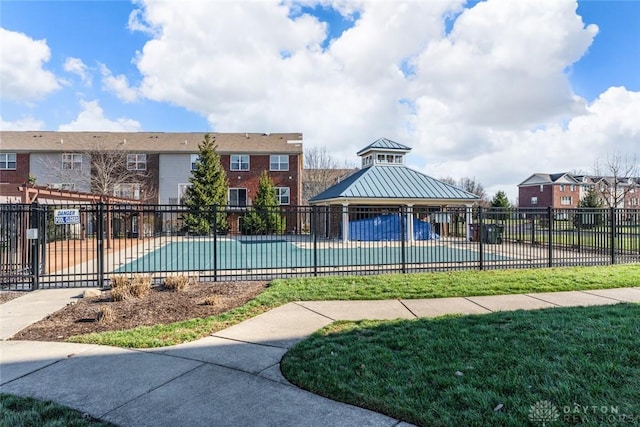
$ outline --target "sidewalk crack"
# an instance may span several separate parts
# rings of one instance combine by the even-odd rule
[[[494,311],[487,307],[486,307],[479,303],[470,299],[468,298],[470,297],[464,297],[462,298],[486,310],[490,312],[494,312]]]

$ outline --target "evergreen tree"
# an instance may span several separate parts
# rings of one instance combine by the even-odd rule
[[[492,218],[496,220],[504,220],[508,217],[505,211],[511,207],[511,205],[504,191],[498,191],[495,195],[491,201],[491,207],[494,211],[487,215],[487,218]]]
[[[584,196],[580,201],[578,205],[579,211],[574,217],[574,225],[579,228],[590,228],[601,225],[604,221],[603,212],[600,211],[604,206],[601,193],[595,186],[590,186]]]
[[[263,171],[260,178],[256,195],[253,201],[253,210],[243,217],[242,229],[243,233],[250,234],[282,234],[286,227],[286,221],[280,213],[279,204],[275,188],[271,180],[266,171]]]
[[[585,195],[579,203],[577,207],[590,208],[602,208],[604,205],[601,197],[599,192],[595,186],[590,186],[587,191]]]
[[[496,208],[510,208],[511,206],[509,201],[504,191],[498,191],[495,195],[491,202],[491,207]]]
[[[207,132],[199,146],[199,155],[189,181],[191,185],[186,190],[184,203],[189,209],[189,213],[185,215],[184,220],[190,232],[203,235],[210,234],[215,226],[219,232],[227,232],[227,216],[223,208],[226,204],[228,191],[228,179],[220,161],[220,157],[216,150],[215,142]]]

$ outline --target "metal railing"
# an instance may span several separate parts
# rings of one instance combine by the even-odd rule
[[[33,205],[0,205],[0,284],[3,289],[31,289],[55,287],[106,286],[114,275],[149,274],[158,282],[168,275],[198,276],[200,281],[263,280],[296,276],[347,275],[475,269],[493,269],[615,264],[640,262],[640,210],[618,209],[519,209],[469,208],[324,206],[278,207],[271,209],[220,207],[216,209],[190,210],[182,206],[84,204],[80,205]],[[72,223],[58,224],[56,217],[62,209],[78,209]]]

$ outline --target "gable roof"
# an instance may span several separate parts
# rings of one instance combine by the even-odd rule
[[[222,154],[237,153],[281,153],[302,154],[302,133],[274,133],[270,134],[254,133],[227,133],[205,132],[172,133],[158,132],[66,132],[44,131],[0,131],[0,149],[5,152],[77,152],[92,150],[98,144],[106,149],[125,149],[132,152],[145,153],[197,153],[199,143],[203,141],[205,133],[209,133],[216,143],[218,153]]]
[[[344,199],[358,199],[365,202],[372,199],[380,200],[385,199],[395,199],[399,201],[408,199],[415,200],[441,200],[457,202],[473,202],[479,200],[478,196],[470,193],[404,166],[377,166],[360,170],[319,194],[311,198],[309,202],[315,202]]]
[[[405,152],[411,151],[411,148],[402,144],[396,142],[385,138],[380,138],[359,151],[357,154],[359,156],[367,152],[375,149],[392,150],[397,150]]]
[[[517,186],[525,186],[532,185],[549,184],[558,183],[571,184],[575,184],[580,183],[574,176],[567,172],[562,173],[555,173],[551,174],[543,173],[535,173],[522,182]]]

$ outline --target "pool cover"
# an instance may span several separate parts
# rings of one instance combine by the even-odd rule
[[[349,222],[349,240],[356,241],[401,241],[401,231],[400,216],[396,214],[384,214],[378,216]],[[417,219],[413,219],[414,236],[414,240],[435,240],[439,239],[439,235],[432,232],[432,227],[430,223]],[[404,237],[406,235],[407,225],[406,218],[403,218]]]

